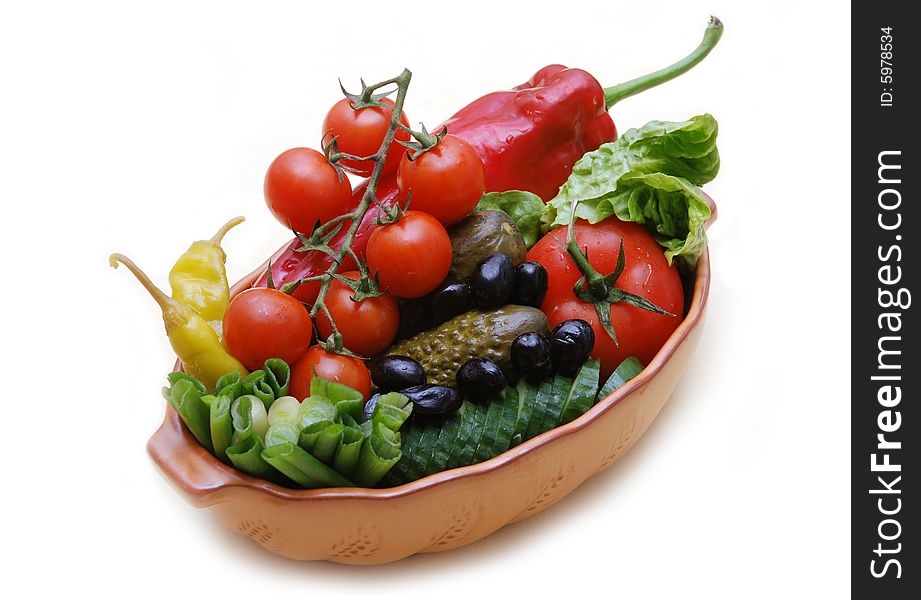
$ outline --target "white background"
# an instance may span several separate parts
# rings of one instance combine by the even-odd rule
[[[318,597],[553,597],[588,592],[631,598],[703,598],[844,597],[849,575],[849,34],[847,3],[690,1],[612,2],[456,2],[251,3],[23,3],[0,12],[0,195],[2,203],[4,418],[2,585],[21,597],[95,589],[99,597],[281,597],[276,593]],[[161,382],[172,361],[157,309],[127,272],[108,269],[105,257],[114,250],[129,254],[161,285],[177,255],[236,213],[248,219],[225,239],[231,280],[248,273],[288,237],[264,208],[261,188],[265,167],[288,146],[316,145],[324,112],[339,97],[337,76],[348,84],[390,77],[405,65],[415,72],[406,109],[412,121],[434,125],[486,91],[518,84],[547,63],[584,67],[607,86],[668,64],[695,47],[711,12],[725,20],[726,36],[706,62],[677,81],[621,103],[612,113],[621,131],[653,119],[679,120],[706,111],[719,118],[722,172],[707,189],[719,204],[720,218],[711,231],[714,274],[709,321],[693,365],[658,420],[629,456],[549,510],[464,549],[373,568],[295,562],[271,556],[244,537],[225,532],[209,514],[189,507],[154,469],[144,445],[162,418]]]

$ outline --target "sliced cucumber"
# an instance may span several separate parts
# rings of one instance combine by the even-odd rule
[[[483,427],[483,431],[473,457],[472,465],[483,461],[502,452],[497,445],[497,438],[500,421],[502,417],[503,409],[502,403],[496,398],[488,398],[488,402],[486,422]]]
[[[514,389],[518,397],[518,414],[514,431],[513,440],[517,438],[517,443],[521,443],[524,439],[535,403],[538,391],[538,385],[531,383],[524,379],[521,379]],[[511,445],[517,445],[514,441]]]
[[[584,364],[575,377],[562,407],[561,413],[556,426],[568,423],[585,413],[593,404],[598,388],[600,372],[600,361],[589,361]]]
[[[458,440],[458,447],[454,453],[453,461],[449,461],[448,469],[473,464],[473,458],[483,432],[487,414],[486,407],[472,402],[468,402],[468,407],[465,413],[461,426],[462,431],[461,436]]]
[[[527,427],[523,436],[523,441],[530,439],[538,435],[544,431],[543,426],[544,421],[549,423],[555,421],[559,414],[559,406],[555,416],[549,416],[553,409],[550,405],[553,401],[554,395],[564,395],[568,392],[568,388],[571,383],[567,383],[565,391],[560,392],[561,384],[558,384],[558,380],[570,381],[561,376],[555,376],[544,381],[539,385],[534,403],[527,423]]]
[[[596,398],[596,402],[605,398],[628,381],[640,373],[644,367],[642,363],[635,357],[627,357],[615,370],[599,391]]]

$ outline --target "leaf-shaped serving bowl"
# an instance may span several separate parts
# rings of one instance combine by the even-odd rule
[[[601,401],[577,420],[535,437],[488,461],[431,475],[396,488],[378,489],[341,488],[310,490],[293,490],[251,477],[218,461],[193,438],[170,406],[163,422],[146,446],[156,465],[192,505],[212,510],[224,526],[249,537],[273,553],[300,560],[324,560],[354,564],[373,564],[394,561],[416,553],[443,551],[472,543],[508,524],[533,516],[566,496],[590,477],[607,468],[631,449],[657,416],[689,364],[702,330],[710,281],[709,255],[705,250],[689,283],[690,303],[685,319],[642,373]],[[250,287],[262,270],[258,270],[235,285],[232,294]]]

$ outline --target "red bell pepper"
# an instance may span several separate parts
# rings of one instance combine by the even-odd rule
[[[712,16],[702,42],[692,53],[677,63],[651,74],[608,88],[602,88],[595,78],[583,70],[553,64],[540,69],[529,81],[510,90],[490,93],[464,107],[444,123],[450,132],[470,142],[483,160],[486,176],[486,191],[526,190],[537,194],[546,202],[553,198],[568,177],[575,162],[585,154],[616,138],[616,127],[607,111],[615,102],[675,78],[697,64],[714,48],[722,33],[722,23]],[[296,252],[302,244],[296,238],[272,258],[272,279],[277,286],[323,273],[331,265],[331,257],[320,252]],[[376,226],[377,210],[372,208],[365,216],[352,243],[355,252],[362,257],[369,236]],[[376,196],[385,205],[395,202],[398,192],[395,172],[379,178]],[[319,290],[319,283],[309,283],[299,287],[293,295],[306,303],[312,303]],[[353,190],[354,204],[360,202],[366,186],[362,183]],[[330,247],[339,248],[342,234],[330,242]],[[265,286],[268,279],[264,274],[254,285]]]

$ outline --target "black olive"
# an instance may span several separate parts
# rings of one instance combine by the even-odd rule
[[[460,394],[456,389],[443,386],[431,385],[419,385],[400,391],[413,403],[413,413],[420,415],[439,415],[452,413],[457,411],[464,402]]]
[[[558,372],[567,376],[573,376],[588,358],[593,348],[595,341],[594,333],[591,327],[586,321],[579,319],[574,319],[562,322],[554,328],[550,335],[550,342],[553,365]]]
[[[465,282],[451,281],[446,281],[433,292],[430,297],[433,326],[446,322],[452,318],[465,312],[470,308],[472,292],[469,284]]]
[[[456,379],[458,388],[472,400],[484,400],[502,391],[507,385],[506,377],[500,367],[490,360],[482,358],[473,358],[464,363],[457,372]]]
[[[388,355],[373,359],[369,364],[369,370],[373,382],[378,389],[384,392],[400,390],[410,387],[422,385],[426,382],[425,370],[420,363],[409,357],[398,355]]]
[[[473,293],[474,302],[478,307],[489,308],[506,304],[512,294],[515,278],[515,268],[511,258],[507,254],[497,253],[486,257],[478,264],[471,278],[471,285]]]
[[[375,407],[381,395],[380,393],[375,393],[364,405],[362,411],[363,420],[366,421],[370,420]]]
[[[546,293],[548,285],[548,275],[546,270],[541,264],[531,261],[521,263],[516,268],[514,290],[512,298],[512,303],[525,306],[540,307]]]
[[[519,335],[513,342],[511,348],[511,359],[516,370],[523,375],[535,380],[541,380],[552,374],[551,345],[547,338],[536,332],[530,332]]]
[[[433,326],[432,308],[428,297],[404,300],[399,301],[400,320],[397,337],[401,339],[407,339]]]

